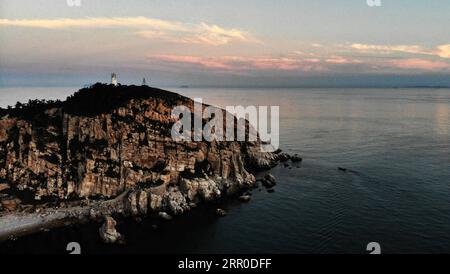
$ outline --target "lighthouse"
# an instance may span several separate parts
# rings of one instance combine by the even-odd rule
[[[117,76],[116,73],[112,73],[111,76],[111,84],[115,86],[119,85],[118,84]]]

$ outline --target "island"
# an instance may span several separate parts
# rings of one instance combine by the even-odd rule
[[[98,83],[78,91],[64,101],[41,101],[37,100],[0,110],[0,241],[10,239],[42,230],[88,221],[102,221],[104,225],[100,229],[100,235],[105,242],[116,242],[121,236],[114,230],[115,222],[112,216],[151,216],[168,219],[193,209],[200,203],[205,203],[231,195],[241,195],[256,185],[255,171],[273,167],[288,157],[279,151],[272,153],[260,151],[259,141],[195,142],[174,141],[171,137],[171,128],[175,121],[170,112],[178,104],[193,108],[194,103],[191,99],[172,92],[146,86],[111,85]]]

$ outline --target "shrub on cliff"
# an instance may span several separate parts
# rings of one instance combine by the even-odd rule
[[[117,86],[97,83],[88,88],[83,88],[68,98],[64,103],[64,111],[71,114],[83,116],[94,116],[103,113],[108,113],[117,108],[126,106],[127,102],[133,99],[142,99],[155,98],[164,99],[167,104],[175,104],[176,101],[185,98],[175,93],[146,86],[120,86],[122,85]]]

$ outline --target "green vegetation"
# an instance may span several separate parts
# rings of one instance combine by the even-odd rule
[[[17,117],[25,120],[29,120],[34,117],[41,115],[47,110],[53,108],[60,108],[64,103],[58,100],[57,101],[49,100],[30,100],[25,104],[18,102],[16,103],[15,107],[8,106],[7,109],[0,108],[0,116],[8,115],[12,117]]]

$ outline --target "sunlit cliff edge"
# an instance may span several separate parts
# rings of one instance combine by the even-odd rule
[[[31,101],[27,104],[17,104],[15,108],[0,109],[0,215],[4,221],[0,228],[0,240],[15,234],[27,234],[41,227],[68,224],[67,220],[98,219],[114,214],[139,216],[165,213],[172,215],[182,214],[199,204],[244,191],[253,187],[256,181],[253,171],[273,167],[280,160],[278,154],[260,152],[259,141],[253,142],[184,142],[172,140],[171,129],[175,121],[171,116],[172,107],[183,105],[193,109],[194,103],[191,99],[171,92],[146,86],[118,86],[98,84],[82,89],[63,101]],[[17,227],[9,220],[24,221],[27,217],[33,220],[21,227],[19,221]],[[45,219],[42,212],[54,217]]]

